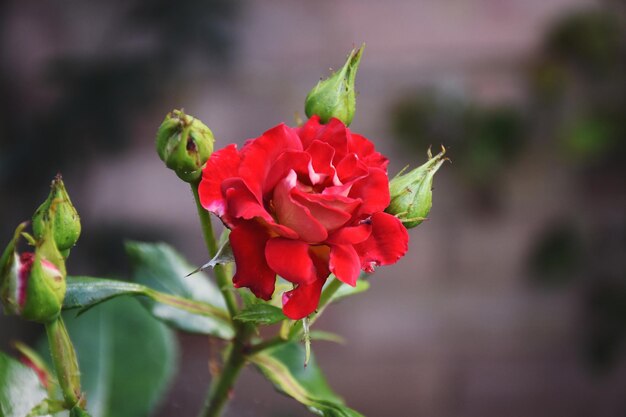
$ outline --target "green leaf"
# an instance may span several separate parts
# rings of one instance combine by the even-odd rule
[[[281,309],[272,305],[264,303],[256,303],[248,306],[233,318],[240,321],[264,325],[269,325],[277,323],[288,318],[284,314]]]
[[[300,402],[313,413],[325,417],[364,417],[360,413],[345,406],[343,400],[332,391],[312,355],[307,367],[303,366],[305,355],[304,349],[300,344],[292,342],[265,350],[249,358],[265,376],[269,380],[273,383],[276,389]]]
[[[145,309],[130,299],[120,298],[101,305],[78,317],[72,314],[64,314],[64,319],[78,356],[81,373],[82,388],[87,397],[87,409],[92,417],[144,417],[149,415],[158,405],[174,376],[177,357],[177,347],[173,333],[168,327],[151,317]],[[73,410],[73,416],[88,415],[80,410]]]
[[[113,298],[126,295],[147,297],[154,301],[194,314],[211,317],[229,323],[228,314],[223,310],[206,303],[192,300],[159,292],[139,284],[122,281],[89,277],[67,277],[67,290],[63,308],[66,309],[80,308],[79,315],[98,304]]]
[[[81,308],[81,313],[94,306],[115,297],[126,295],[145,295],[149,292],[145,286],[129,282],[99,278],[76,276],[67,276],[67,289],[63,305],[63,309],[68,309]]]
[[[40,382],[36,374],[33,370],[14,359],[1,352],[0,353],[0,417],[24,417],[35,407],[47,397],[46,391]]]
[[[222,296],[216,285],[207,278],[206,274],[200,272],[190,277],[185,276],[195,268],[188,263],[169,245],[161,243],[126,242],[126,251],[131,261],[133,268],[133,280],[157,291],[173,295],[182,298],[201,302],[210,305],[223,312],[223,316],[227,318],[226,307]],[[230,322],[216,317],[201,316],[169,305],[164,305],[151,300],[146,300],[145,305],[153,315],[174,327],[188,332],[206,334],[230,340],[234,335],[234,331]]]
[[[335,333],[325,331],[317,330],[311,330],[309,336],[310,340],[334,342],[340,344],[346,344],[345,338]]]
[[[342,285],[333,295],[330,299],[330,303],[336,302],[341,300],[346,297],[354,295],[367,291],[370,287],[370,283],[363,279],[364,272],[359,279],[354,287],[347,285]]]

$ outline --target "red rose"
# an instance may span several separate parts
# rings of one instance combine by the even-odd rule
[[[371,273],[374,265],[385,265],[394,263],[407,252],[408,234],[401,222],[393,216],[383,212],[390,202],[389,187],[386,169],[388,162],[365,137],[352,133],[341,121],[334,119],[323,126],[316,115],[300,128],[291,128],[281,123],[258,138],[247,141],[240,151],[232,144],[212,154],[203,170],[199,193],[202,206],[216,214],[231,229],[230,240],[237,267],[233,282],[236,287],[247,287],[259,298],[269,300],[274,292],[276,273],[297,287],[283,294],[283,311],[291,319],[301,319],[317,309],[322,287],[331,272],[340,280],[351,286],[355,285],[361,269]]]

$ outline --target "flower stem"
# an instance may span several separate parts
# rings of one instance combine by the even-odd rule
[[[229,399],[229,395],[240,372],[243,368],[246,362],[245,349],[245,345],[236,339],[235,340],[232,347],[227,354],[223,369],[217,378],[212,382],[207,395],[204,406],[198,417],[219,417]]]
[[[218,376],[214,378],[210,385],[204,405],[198,417],[219,417],[228,401],[230,393],[239,374],[246,362],[246,347],[256,328],[234,320],[234,325],[236,334],[227,353],[223,368]],[[191,184],[191,186],[202,228],[204,239],[211,258],[215,256],[218,250],[218,245],[213,230],[209,213],[201,205],[198,192],[198,184]],[[214,272],[217,283],[226,303],[231,319],[237,314],[238,310],[237,302],[234,294],[231,290],[232,285],[229,279],[225,268],[221,265],[215,265]]]
[[[254,345],[250,347],[249,351],[249,355],[253,355],[270,348],[289,342],[290,341],[279,336],[277,336]]]
[[[53,321],[45,324],[52,361],[55,369],[65,402],[65,405],[69,408],[73,407],[78,404],[81,398],[80,375],[76,354],[72,343],[69,337],[67,330],[61,317],[60,316]]]
[[[198,191],[198,184],[191,184],[191,188],[194,196],[205,242],[211,258],[216,255],[218,248],[217,241],[215,238],[209,212],[204,209],[200,202]],[[232,318],[236,315],[238,311],[237,302],[234,294],[231,290],[231,285],[224,268],[222,265],[215,265],[214,272],[217,283],[226,303],[229,312]]]

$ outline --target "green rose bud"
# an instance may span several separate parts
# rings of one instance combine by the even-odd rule
[[[332,74],[328,79],[320,81],[308,94],[305,101],[305,113],[309,118],[315,115],[319,116],[322,123],[326,123],[333,117],[339,119],[347,126],[350,124],[354,116],[356,106],[355,81],[357,72],[364,46],[360,48],[351,51],[345,64],[340,70]]]
[[[178,176],[185,182],[194,183],[200,179],[203,166],[213,151],[214,137],[210,129],[199,120],[178,110],[174,110],[166,116],[157,133],[156,148],[160,159],[164,161],[167,167],[175,171]]]
[[[66,290],[66,284],[65,280],[66,272],[63,258],[57,248],[52,237],[52,229],[48,227],[44,237],[37,243],[34,252],[25,252],[18,254],[16,247],[26,223],[22,223],[17,229],[12,240],[5,250],[0,261],[0,296],[6,313],[20,316],[27,320],[45,323],[55,319],[60,313]]]
[[[398,175],[389,182],[391,201],[386,211],[387,212],[396,216],[401,220],[406,228],[411,228],[420,224],[427,216],[432,206],[432,190],[433,178],[436,172],[447,158],[444,158],[445,148],[442,146],[442,151],[433,158],[429,149],[428,154],[429,159],[426,163],[404,175]]]
[[[70,199],[60,175],[56,175],[58,176],[52,181],[50,194],[33,215],[32,222],[33,233],[37,239],[41,239],[48,224],[51,226],[53,237],[57,247],[61,251],[66,258],[69,253],[69,249],[75,245],[81,233],[81,225],[78,213]]]

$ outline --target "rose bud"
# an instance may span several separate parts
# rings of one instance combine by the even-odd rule
[[[355,89],[355,79],[364,46],[360,48],[351,51],[345,64],[340,70],[332,74],[328,79],[319,81],[318,83],[308,94],[305,101],[305,113],[310,118],[315,115],[319,116],[321,122],[325,124],[333,117],[339,119],[347,126],[349,126],[354,116],[356,104]]]
[[[18,254],[16,246],[25,224],[24,222],[17,229],[13,239],[9,244],[2,255],[0,267],[0,296],[6,313],[20,316],[27,320],[45,323],[55,319],[60,313],[66,289],[64,261],[62,257],[51,238],[52,232],[49,228],[44,238],[38,242],[34,252],[25,252]]]
[[[66,257],[69,253],[69,249],[75,245],[81,233],[81,225],[78,213],[70,199],[60,175],[57,175],[52,182],[49,196],[36,211],[32,218],[32,223],[33,233],[37,239],[41,239],[46,229],[46,225],[51,224],[53,238],[59,251]]]
[[[433,158],[429,149],[428,153],[429,159],[426,163],[403,175],[398,175],[389,182],[391,200],[390,204],[385,211],[398,217],[402,222],[406,228],[412,228],[420,224],[427,216],[432,206],[432,188],[433,178],[436,172],[447,158],[444,158],[445,148],[442,146],[442,151]]]
[[[210,129],[199,120],[178,110],[174,110],[168,114],[157,132],[156,147],[160,159],[164,161],[167,167],[173,170],[183,181],[191,183],[198,181],[201,175],[201,169],[213,151],[214,137]]]

